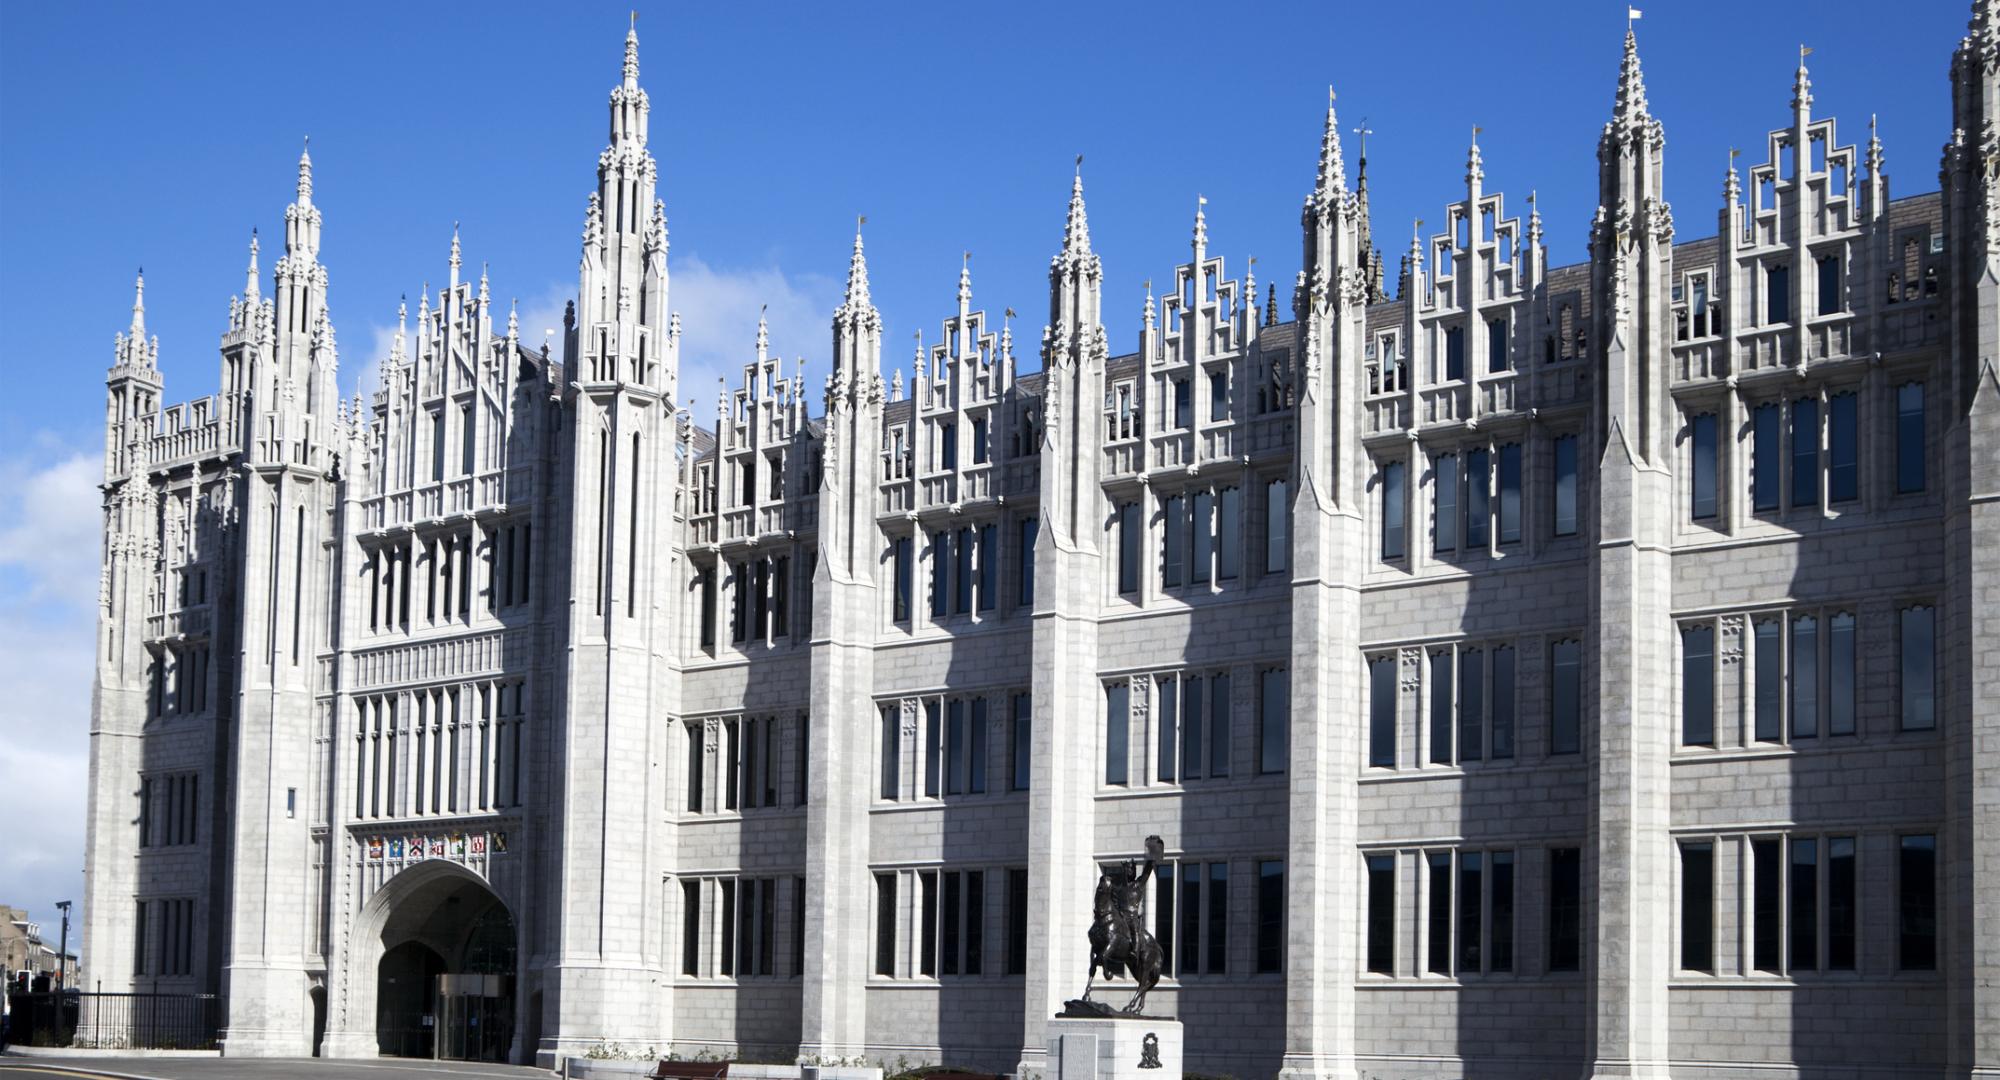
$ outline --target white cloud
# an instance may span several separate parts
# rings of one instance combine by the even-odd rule
[[[681,405],[692,396],[697,424],[712,425],[719,377],[732,389],[741,385],[744,366],[754,361],[757,323],[761,308],[769,326],[771,354],[785,357],[788,375],[795,358],[805,356],[810,402],[820,397],[809,388],[821,385],[829,369],[832,313],[840,301],[843,283],[829,276],[812,274],[789,276],[777,268],[738,270],[713,268],[693,253],[670,263],[669,305],[681,315],[683,330],[681,349]]]
[[[0,827],[8,838],[0,847],[0,902],[25,907],[53,938],[60,920],[52,905],[57,899],[81,900],[87,781],[88,729],[99,569],[100,457],[45,444],[22,448],[0,460],[0,654],[11,659],[5,709],[0,709]],[[80,928],[72,923],[72,946],[80,942]]]
[[[733,389],[742,384],[743,368],[754,359],[757,322],[761,311],[769,326],[771,355],[784,357],[788,375],[797,357],[806,358],[809,388],[821,384],[830,363],[831,317],[841,298],[843,280],[820,274],[789,275],[776,267],[742,269],[713,267],[697,254],[675,255],[669,265],[670,308],[681,316],[683,330],[678,405],[686,408],[691,397],[696,422],[712,426],[720,377]],[[538,350],[549,330],[552,351],[559,356],[565,307],[576,296],[574,282],[553,282],[519,300],[519,331],[525,347]],[[364,394],[372,394],[379,385],[379,367],[390,354],[396,329],[394,325],[370,325],[371,350],[353,378]]]

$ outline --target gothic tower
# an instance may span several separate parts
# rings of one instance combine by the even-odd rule
[[[1966,671],[1966,679],[1945,681],[1942,728],[1952,733],[1949,764],[1945,849],[1960,852],[1944,884],[1949,939],[1970,943],[1943,960],[1947,976],[1947,1054],[1956,1075],[2000,1075],[2000,939],[1985,912],[2000,886],[2000,798],[1992,778],[2000,773],[2000,685],[1992,643],[2000,638],[2000,471],[2000,0],[1974,0],[1968,33],[1955,52],[1951,66],[1953,134],[1945,148],[1940,176],[1951,309],[1949,363],[1940,381],[1948,397],[1944,483],[1946,555],[1940,641],[1952,643],[1940,660],[1945,670]]]
[[[661,951],[647,929],[661,924],[662,878],[671,843],[657,812],[665,797],[659,762],[679,699],[678,652],[672,639],[682,560],[680,531],[672,527],[678,478],[675,408],[678,349],[667,306],[667,231],[664,205],[656,198],[657,166],[646,145],[650,103],[640,83],[635,29],[626,36],[622,80],[610,93],[610,142],[598,159],[598,189],[589,196],[577,299],[566,326],[565,359],[570,435],[559,469],[567,488],[567,547],[558,564],[568,566],[567,658],[557,693],[559,726],[552,746],[559,813],[552,847],[562,904],[546,949],[555,970],[541,1023],[546,1036],[536,1054],[543,1063],[605,1041],[630,1045],[667,1044],[673,997],[661,975]]]
[[[1070,197],[1063,245],[1050,267],[1050,313],[1042,344],[1045,419],[1040,446],[1040,523],[1033,557],[1037,584],[1033,616],[1032,741],[1033,781],[1029,789],[1028,952],[1022,1071],[1045,1067],[1044,1019],[1058,1013],[1075,973],[1088,968],[1087,933],[1092,877],[1087,870],[1094,858],[1095,756],[1074,751],[1093,744],[1104,697],[1098,679],[1097,615],[1104,592],[1103,559],[1098,545],[1107,508],[1099,480],[1099,443],[1095,418],[1103,395],[1108,343],[1101,321],[1102,265],[1091,248],[1080,170]]]
[[[851,992],[869,978],[867,938],[852,929],[865,924],[870,906],[869,844],[870,770],[875,748],[868,719],[874,715],[874,639],[880,600],[877,577],[883,535],[875,523],[882,437],[881,318],[871,302],[863,240],[857,227],[844,299],[833,318],[833,368],[826,390],[817,572],[811,584],[814,613],[809,743],[813,764],[807,784],[807,888],[819,890],[808,902],[800,1055],[834,1059],[860,1057],[867,1041],[865,996]]]
[[[1663,196],[1664,126],[1649,114],[1634,35],[1627,30],[1614,116],[1603,128],[1599,149],[1600,199],[1591,239],[1594,361],[1600,374],[1596,437],[1600,483],[1590,593],[1596,652],[1586,660],[1586,678],[1595,678],[1597,761],[1591,779],[1598,905],[1593,969],[1593,1077],[1665,1077],[1668,1054],[1669,902],[1673,878],[1668,759],[1672,746],[1671,528],[1674,504],[1667,371],[1672,331],[1669,314],[1672,220]]]
[[[93,683],[87,867],[83,931],[90,942],[92,972],[117,987],[129,976],[134,948],[131,904],[133,881],[111,874],[110,868],[133,865],[141,839],[130,826],[136,777],[143,765],[140,735],[149,717],[149,700],[156,680],[164,678],[143,640],[160,541],[158,493],[148,479],[147,456],[164,382],[157,367],[158,339],[146,336],[143,273],[137,278],[130,329],[115,339],[114,362],[108,373],[103,507],[104,537],[99,595],[97,662]]]
[[[1302,340],[1296,369],[1298,436],[1292,480],[1291,709],[1303,721],[1291,727],[1289,869],[1293,883],[1288,894],[1291,961],[1286,967],[1288,1012],[1283,1075],[1289,1077],[1354,1077],[1354,970],[1358,966],[1350,913],[1358,909],[1357,808],[1363,692],[1352,657],[1360,649],[1360,569],[1365,566],[1365,453],[1360,436],[1365,309],[1371,292],[1365,226],[1358,196],[1347,189],[1337,112],[1329,98],[1316,183],[1302,210],[1303,262],[1293,302]]]
[[[324,594],[323,560],[330,558],[327,511],[334,500],[337,395],[335,342],[327,307],[327,271],[318,261],[322,218],[314,204],[310,156],[301,153],[295,202],[287,207],[285,250],[275,269],[273,320],[264,324],[247,372],[243,407],[250,424],[240,433],[246,469],[235,496],[242,524],[235,562],[235,587],[244,621],[237,638],[231,847],[236,871],[231,884],[225,988],[233,1003],[223,1044],[229,1054],[310,1054],[312,1022],[306,971],[317,944],[310,897],[321,886],[309,864],[308,820],[287,812],[284,792],[308,790],[313,763],[316,674],[331,597]]]

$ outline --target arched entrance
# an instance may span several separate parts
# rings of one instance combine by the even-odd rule
[[[405,871],[379,894],[381,959],[376,966],[376,1049],[385,1056],[507,1062],[513,1041],[517,941],[515,920],[503,902],[475,875],[449,863],[433,862]]]

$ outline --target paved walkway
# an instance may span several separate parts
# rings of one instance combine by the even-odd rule
[[[160,1058],[139,1056],[27,1057],[10,1054],[0,1058],[0,1080],[191,1080],[435,1080],[548,1080],[556,1074],[540,1069],[495,1064],[393,1059],[362,1060],[202,1058]]]

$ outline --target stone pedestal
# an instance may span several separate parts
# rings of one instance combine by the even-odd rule
[[[1046,1080],[1179,1080],[1183,1073],[1182,1024],[1172,1019],[1116,1016],[1099,1018],[1057,1017],[1047,1021],[1047,1069]]]

